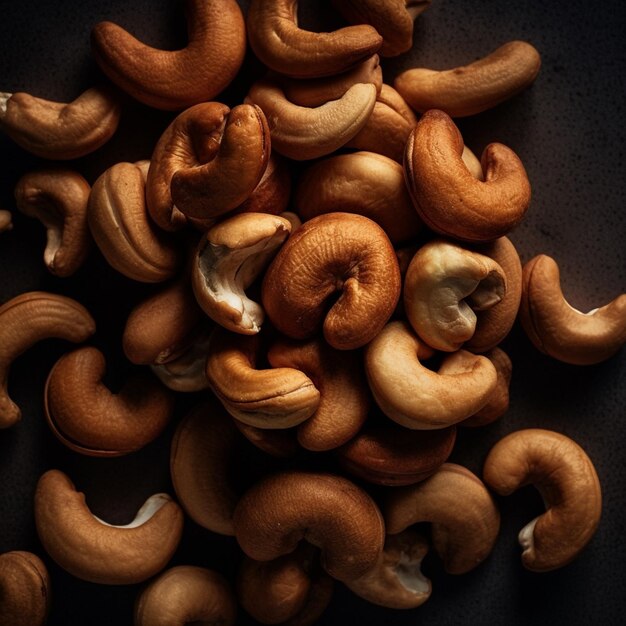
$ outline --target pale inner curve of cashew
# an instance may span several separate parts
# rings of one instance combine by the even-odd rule
[[[401,553],[398,565],[395,566],[394,570],[400,583],[409,591],[416,594],[428,594],[430,591],[430,581],[422,574],[421,567],[423,558],[413,559],[406,553]]]
[[[127,529],[137,528],[150,520],[163,506],[172,501],[170,495],[163,493],[157,493],[148,498],[138,511],[134,519],[129,524],[123,525],[118,525],[110,524],[92,514],[93,517],[100,523],[106,526],[114,528]]]

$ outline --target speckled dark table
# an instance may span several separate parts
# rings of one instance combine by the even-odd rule
[[[573,305],[587,311],[626,291],[626,183],[625,134],[626,87],[625,6],[619,0],[596,3],[571,0],[501,2],[496,1],[433,0],[433,6],[416,22],[414,51],[384,64],[387,82],[399,69],[417,64],[443,69],[475,60],[511,39],[527,39],[541,51],[544,65],[532,89],[491,111],[459,122],[467,144],[478,154],[489,141],[502,141],[521,155],[533,187],[533,201],[526,220],[510,235],[525,261],[542,251],[559,260],[565,294]],[[521,568],[516,532],[542,509],[540,498],[530,487],[500,502],[502,514],[501,536],[491,557],[475,571],[462,577],[446,576],[435,558],[428,557],[423,568],[433,581],[433,596],[421,609],[404,612],[385,610],[360,601],[339,585],[321,625],[429,624],[482,625],[621,623],[626,609],[626,511],[623,482],[626,478],[626,352],[602,364],[583,368],[561,364],[537,353],[517,326],[504,344],[514,363],[510,410],[502,420],[484,429],[462,432],[452,458],[478,473],[489,447],[504,434],[523,427],[540,426],[568,434],[586,449],[599,472],[604,494],[603,516],[598,532],[583,554],[565,569],[540,576]],[[0,431],[0,551],[27,549],[42,555],[51,572],[54,596],[51,626],[128,626],[138,587],[102,587],[76,580],[56,566],[43,552],[34,528],[32,499],[38,477],[49,468],[60,468],[71,476],[95,513],[113,523],[126,523],[146,497],[157,490],[171,491],[168,469],[169,444],[175,425],[144,450],[124,458],[104,460],[81,457],[64,448],[51,434],[42,417],[42,389],[50,367],[69,345],[51,340],[33,347],[14,363],[9,381],[11,394],[23,409],[23,420],[11,430]],[[24,0],[3,3],[0,15],[0,91],[25,91],[51,99],[69,101],[101,76],[89,53],[90,26],[104,18],[120,23],[154,46],[169,47],[184,43],[185,28],[178,0],[110,0],[52,3]],[[56,279],[46,272],[41,258],[45,237],[40,223],[15,213],[13,231],[0,235],[0,303],[27,290],[42,289],[74,296],[95,315],[99,330],[93,341],[120,369],[111,382],[125,373],[119,338],[128,310],[155,287],[136,284],[112,272],[95,249],[86,265],[71,279]],[[126,101],[120,131],[110,143],[96,153],[72,164],[91,181],[106,167],[120,160],[144,159],[171,116]],[[209,566],[231,576],[239,559],[236,544],[187,522],[184,539],[172,563]],[[14,209],[11,192],[19,176],[43,163],[24,153],[5,137],[0,135],[0,208]],[[252,76],[242,76],[221,99],[234,103],[243,95]],[[322,23],[307,11],[318,2],[303,3],[307,26]],[[195,398],[180,402],[178,414],[182,415]],[[240,624],[253,623],[242,614]]]

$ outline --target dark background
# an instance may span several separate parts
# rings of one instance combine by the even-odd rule
[[[386,83],[402,68],[421,65],[441,70],[476,60],[512,38],[534,43],[543,57],[542,71],[531,89],[495,109],[458,122],[467,143],[477,154],[491,141],[504,142],[518,153],[527,168],[534,195],[526,220],[510,235],[525,262],[540,252],[553,256],[561,266],[563,290],[572,305],[586,311],[604,304],[626,290],[626,223],[623,210],[626,194],[625,125],[625,10],[620,0],[597,3],[569,0],[501,2],[495,1],[438,0],[416,21],[414,50],[384,64]],[[527,426],[562,431],[584,447],[595,464],[603,487],[603,517],[595,538],[575,562],[560,571],[539,575],[523,570],[516,535],[522,526],[541,511],[541,500],[530,487],[500,502],[502,515],[502,532],[491,558],[472,573],[454,578],[443,573],[436,558],[429,556],[423,568],[433,581],[433,596],[421,609],[395,612],[366,604],[338,584],[332,604],[319,624],[474,624],[621,624],[625,610],[626,565],[624,483],[626,476],[626,373],[624,351],[602,364],[589,367],[568,366],[538,354],[517,326],[503,345],[514,363],[510,410],[502,420],[481,430],[461,432],[452,459],[479,473],[487,450],[504,434]],[[38,477],[50,467],[64,470],[84,493],[93,512],[111,523],[127,523],[148,495],[161,490],[172,492],[168,469],[169,443],[176,424],[142,451],[122,458],[104,460],[82,457],[64,448],[50,433],[42,415],[42,391],[49,369],[70,346],[52,339],[35,346],[14,363],[9,382],[10,395],[22,407],[23,420],[13,428],[0,432],[0,551],[31,550],[43,557],[52,575],[53,608],[49,624],[57,626],[131,625],[132,604],[141,586],[107,587],[79,581],[60,569],[44,553],[35,533],[32,500]],[[51,100],[69,101],[102,77],[90,55],[89,32],[94,23],[107,18],[120,24],[148,43],[165,49],[185,45],[185,22],[178,0],[120,0],[47,2],[0,2],[0,92],[25,91]],[[14,230],[0,235],[0,303],[28,290],[43,289],[76,297],[95,315],[99,329],[93,341],[115,365],[109,381],[117,385],[129,368],[122,356],[120,337],[129,308],[156,288],[135,283],[113,272],[94,248],[87,264],[71,279],[58,279],[48,274],[41,259],[46,237],[41,224],[14,212]],[[173,114],[156,112],[126,99],[119,133],[97,153],[68,164],[92,181],[116,161],[146,158]],[[223,539],[187,521],[184,539],[172,563],[212,567],[231,577],[240,555],[234,539]],[[45,163],[26,154],[0,134],[0,207],[15,211],[11,191],[20,175]],[[337,25],[325,3],[301,2],[304,26]],[[261,68],[252,61],[250,74],[239,78],[219,100],[236,104]],[[195,398],[182,399],[177,414],[182,415]],[[253,623],[242,614],[241,624]]]

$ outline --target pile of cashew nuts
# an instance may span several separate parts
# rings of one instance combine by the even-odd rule
[[[489,425],[508,411],[512,361],[499,346],[518,319],[536,350],[571,365],[593,365],[610,358],[626,343],[626,293],[587,314],[572,308],[561,291],[558,261],[542,254],[523,265],[508,234],[521,222],[531,203],[531,187],[523,162],[510,147],[492,142],[478,159],[466,145],[454,119],[483,112],[529,88],[540,70],[540,53],[529,43],[513,40],[476,62],[449,70],[409,69],[385,84],[379,56],[397,56],[412,48],[414,19],[429,6],[428,0],[332,0],[346,26],[325,34],[298,28],[296,0],[253,0],[245,16],[235,0],[187,0],[188,46],[175,52],[151,48],[114,23],[98,23],[92,30],[91,51],[110,84],[90,88],[70,103],[51,102],[27,93],[0,94],[0,129],[26,151],[52,162],[48,168],[25,173],[14,188],[16,209],[41,221],[48,231],[43,263],[58,278],[74,275],[94,247],[127,280],[162,285],[132,310],[119,342],[136,371],[115,394],[103,382],[107,366],[102,352],[88,344],[69,349],[52,368],[42,393],[45,418],[55,437],[77,454],[108,458],[133,453],[158,438],[173,420],[179,420],[171,444],[170,470],[174,493],[150,496],[130,524],[116,527],[95,516],[69,476],[54,468],[40,477],[34,496],[36,528],[46,555],[74,577],[103,585],[145,584],[136,599],[135,626],[162,626],[194,622],[234,624],[239,606],[261,624],[314,625],[329,604],[336,580],[369,602],[395,609],[418,608],[433,591],[419,567],[430,546],[452,576],[469,572],[487,559],[499,536],[500,515],[496,500],[532,483],[540,492],[547,510],[519,531],[523,566],[538,573],[568,565],[592,539],[601,515],[601,487],[592,462],[581,445],[560,433],[537,428],[514,431],[495,444],[485,459],[482,477],[449,460],[458,428]],[[98,332],[90,311],[73,298],[31,290],[0,305],[0,429],[19,422],[21,408],[10,398],[11,363],[38,341],[53,337],[84,345]],[[123,110],[121,93],[173,116],[145,161],[113,164],[91,184],[78,171],[62,166],[96,151],[116,133]],[[44,561],[32,553],[15,551],[0,555],[0,623],[44,625],[50,608],[50,582]],[[210,532],[234,537],[243,552],[235,581],[205,567],[168,565],[179,545],[186,517]],[[243,72],[247,45],[268,72],[251,84],[243,103],[223,104],[219,95]],[[177,397],[196,393],[197,406],[180,420],[176,412]],[[0,232],[11,228],[11,212],[0,210]]]

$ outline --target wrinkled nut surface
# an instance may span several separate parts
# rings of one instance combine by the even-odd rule
[[[525,429],[508,434],[492,448],[485,461],[483,475],[486,484],[500,495],[509,495],[521,487],[530,484],[536,487],[544,500],[546,512],[534,519],[521,530],[518,537],[523,550],[522,563],[529,570],[540,572],[553,570],[567,565],[578,555],[592,538],[600,521],[602,502],[601,489],[598,477],[592,462],[583,449],[575,442],[562,434],[542,429]]]
[[[345,213],[329,213],[309,220],[296,230],[283,246],[266,271],[262,287],[262,303],[270,321],[287,336],[298,339],[312,337],[322,326],[325,340],[335,349],[353,349],[363,346],[374,338],[393,313],[400,294],[400,275],[396,255],[384,231],[373,221],[360,215]]]
[[[0,428],[6,428],[15,424],[21,417],[20,408],[10,399],[7,387],[10,368],[13,361],[36,343],[47,338],[57,338],[64,339],[77,343],[84,341],[95,332],[95,322],[87,310],[72,298],[46,292],[32,291],[17,296],[0,306]]]
[[[265,316],[262,307],[256,302],[249,298],[245,291],[261,274],[291,232],[291,223],[282,217],[259,213],[242,213],[222,221],[208,230],[199,243],[193,262],[191,273],[193,290],[198,303],[207,315],[223,327],[234,332],[245,334],[254,334],[260,331]]]
[[[533,83],[540,69],[541,59],[539,52],[529,43],[522,41],[512,41],[503,45],[487,56],[466,66],[440,71],[422,68],[409,69],[397,76],[394,82],[395,87],[416,111],[424,112],[430,109],[441,109],[452,117],[461,117],[473,115],[489,109],[521,92]]]
[[[14,193],[17,207],[25,215],[39,219],[47,230],[47,242],[44,252],[44,261],[49,271],[57,276],[64,277],[72,275],[82,264],[89,250],[91,239],[87,222],[87,209],[91,188],[87,181],[77,172],[64,169],[31,171],[20,178],[15,188]]]
[[[297,0],[252,0],[247,15],[246,25],[249,43],[256,56],[272,70],[296,78],[308,78],[336,75],[351,68],[376,53],[382,45],[382,38],[373,27],[366,25],[350,26],[326,33],[317,33],[298,28]]]
[[[474,335],[477,319],[474,310],[490,309],[502,301],[507,289],[506,277],[501,266],[492,259],[445,240],[435,239],[427,243],[418,250],[410,263],[405,276],[403,292],[404,298],[404,309],[408,319],[418,336],[434,349],[453,353]]]
[[[278,215],[287,212],[290,199],[292,183],[290,162],[276,152],[271,152],[261,179],[250,195],[233,213],[248,212],[264,213]]]
[[[39,557],[32,553],[23,551],[10,551],[0,555],[0,623],[13,626],[45,626],[50,607],[50,582],[47,569]]]
[[[559,267],[555,260],[546,255],[538,255],[524,265],[522,296],[519,317],[525,332],[536,348],[545,354],[566,363],[577,365],[592,365],[608,359],[620,349],[626,341],[626,294],[622,294],[606,305],[586,313],[576,310],[566,301],[561,288]]]
[[[167,570],[160,575],[143,590],[137,599],[134,611],[134,626],[169,626],[189,624],[205,624],[225,626],[233,626],[236,620],[237,610],[234,594],[228,582],[221,574],[205,568],[193,566],[176,566]]]
[[[57,160],[68,160],[78,158],[94,151],[108,141],[117,129],[120,117],[121,107],[115,94],[107,87],[94,87],[87,90],[70,103],[59,103],[36,97],[26,93],[0,93],[0,129],[25,150],[41,158]]]
[[[120,456],[138,450],[153,440],[161,433],[173,416],[175,397],[147,371],[138,372],[128,378],[118,393],[113,393],[102,383],[106,365],[104,356],[97,348],[83,347],[62,356],[53,367],[47,379],[44,394],[44,407],[47,421],[53,432],[61,442],[74,451],[91,456]]]
[[[243,63],[246,44],[245,26],[243,16],[236,0],[187,0],[186,5],[188,45],[180,50],[170,51],[157,49],[143,43],[119,26],[110,22],[101,22],[94,27],[91,34],[91,45],[94,56],[103,72],[115,83],[134,98],[147,105],[158,109],[177,110],[214,98],[232,81]]]
[[[321,566],[333,577],[341,581],[348,581],[360,576],[376,564],[383,548],[384,526],[380,511],[370,496],[348,480],[335,475],[292,471],[275,474],[258,482],[243,495],[236,507],[234,517],[235,534],[240,546],[249,557],[263,562],[291,553],[302,539],[322,549]]]
[[[490,241],[502,236],[515,227],[523,218],[530,204],[531,190],[526,172],[520,159],[510,148],[498,143],[491,143],[483,151],[481,161],[484,174],[484,182],[475,178],[462,160],[464,146],[462,137],[457,127],[447,114],[438,110],[429,110],[421,118],[407,142],[404,165],[407,185],[418,213],[427,225],[437,233],[465,241],[481,242]]]
[[[167,494],[156,494],[150,497],[139,510],[134,520],[126,526],[113,526],[95,517],[87,507],[84,494],[77,492],[71,480],[59,470],[48,470],[39,480],[35,494],[35,522],[39,537],[46,551],[58,565],[77,578],[91,582],[111,585],[134,584],[144,581],[162,570],[173,555],[181,539],[183,526],[183,511]]]
[[[462,574],[473,569],[486,559],[493,549],[500,528],[500,515],[493,498],[481,480],[465,467],[451,463],[445,463],[433,476],[418,484],[390,491],[384,509],[384,515],[387,531],[391,535],[400,533],[412,525],[422,522],[431,522],[431,537],[435,550],[442,560],[447,573]]]

